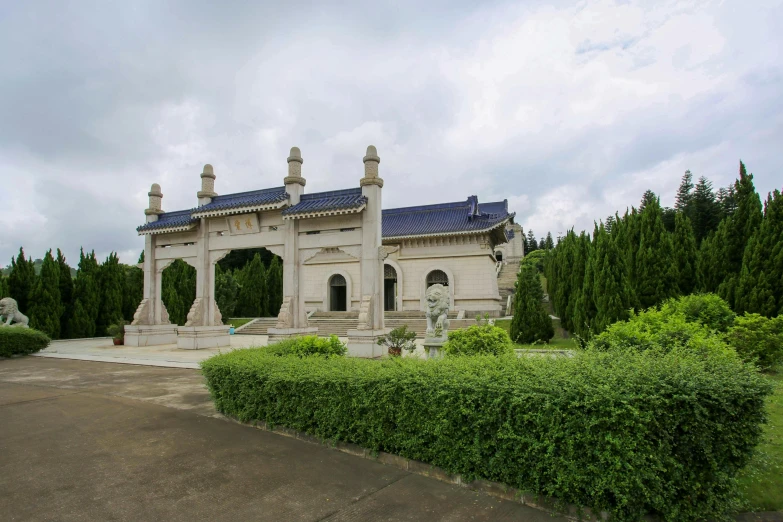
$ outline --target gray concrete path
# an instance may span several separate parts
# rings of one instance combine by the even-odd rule
[[[511,502],[505,501],[313,444],[251,428],[222,419],[213,407],[199,371],[60,359],[27,357],[0,361],[0,520],[175,520],[197,521],[240,520],[371,521],[420,520],[476,521],[505,520],[554,522],[566,520]]]

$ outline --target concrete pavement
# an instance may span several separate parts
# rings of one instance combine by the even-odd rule
[[[566,520],[533,509],[320,446],[226,421],[215,411],[198,370],[111,364],[61,359],[27,357],[0,361],[0,520],[278,520],[447,520],[451,521],[484,520],[558,521]]]

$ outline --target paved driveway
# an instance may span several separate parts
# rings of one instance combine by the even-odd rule
[[[241,520],[416,520],[475,520],[560,521],[565,520],[526,507],[319,446],[230,422],[215,412],[198,371],[93,362],[28,357],[0,361],[0,520],[181,520],[192,521]]]

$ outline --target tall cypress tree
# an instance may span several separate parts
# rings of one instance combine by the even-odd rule
[[[748,243],[745,250],[736,293],[735,310],[738,313],[746,312],[757,313],[770,317],[776,316],[783,306],[783,195],[776,189],[766,200],[763,221]]]
[[[677,266],[678,280],[678,285],[682,294],[687,295],[693,292],[697,285],[697,250],[695,236],[689,220],[683,213],[678,212],[676,216],[674,234],[672,238],[673,242],[674,260]]]
[[[554,247],[554,242],[552,237],[551,232],[547,232],[546,238],[545,239],[543,248],[547,250],[552,250]]]
[[[538,271],[532,264],[522,263],[516,285],[516,291],[514,299],[514,314],[511,325],[511,337],[514,342],[522,344],[527,344],[537,341],[547,342],[555,335],[551,319],[542,305],[543,292]]]
[[[733,215],[728,219],[728,228],[724,246],[724,278],[717,290],[718,294],[733,306],[736,306],[736,299],[735,295],[746,247],[748,242],[760,225],[763,217],[760,198],[756,192],[753,182],[753,175],[747,173],[744,164],[740,162],[739,178],[735,182],[737,208]]]
[[[614,238],[601,226],[597,232],[591,259],[593,267],[594,279],[591,290],[596,312],[590,323],[593,336],[601,333],[606,327],[615,322],[626,319],[633,301],[631,285],[628,280],[626,268],[619,249]]]
[[[60,318],[62,311],[59,284],[59,266],[53,257],[50,249],[44,257],[40,275],[37,279],[36,284],[31,294],[30,305],[30,326],[45,333],[52,339],[58,339],[60,335]]]
[[[676,270],[674,262],[672,242],[669,233],[665,230],[662,220],[662,212],[658,200],[654,199],[647,202],[641,214],[639,250],[636,261],[636,293],[640,304],[644,309],[657,304],[668,298],[679,294]]]
[[[83,248],[80,252],[80,259],[77,271],[77,276],[74,285],[74,312],[70,324],[69,338],[87,338],[94,337],[96,333],[96,323],[100,306],[99,266],[94,251],[85,255]]]
[[[539,249],[539,246],[536,240],[534,233],[531,228],[528,232],[527,238],[525,244],[525,253],[529,253]]]
[[[125,284],[123,296],[123,317],[128,321],[132,321],[135,312],[143,298],[143,270],[136,266],[122,265],[125,273]]]
[[[235,316],[239,287],[236,280],[233,275],[231,270],[223,270],[221,266],[217,264],[215,270],[215,295],[216,303],[224,319],[227,319]]]
[[[267,313],[267,308],[268,298],[266,286],[266,271],[259,255],[256,254],[250,264],[245,267],[242,287],[239,292],[238,303],[238,311],[245,317],[264,317]]]
[[[10,296],[10,290],[8,286],[8,278],[0,273],[0,299]]]
[[[71,268],[67,263],[67,260],[62,252],[58,247],[56,260],[59,268],[59,284],[61,307],[62,313],[60,317],[60,328],[61,336],[65,338],[69,335],[70,331],[69,323],[73,313],[73,293],[74,289]]]
[[[10,296],[17,302],[19,310],[23,313],[29,313],[30,302],[29,300],[31,293],[35,286],[37,277],[35,273],[34,264],[32,259],[26,259],[23,248],[20,247],[19,253],[16,259],[12,259],[11,273],[9,275],[8,281]]]
[[[124,270],[120,264],[119,259],[116,253],[112,252],[101,266],[99,271],[100,289],[100,304],[98,318],[96,324],[96,331],[97,335],[105,335],[107,329],[110,325],[115,324],[123,319],[123,295],[125,288],[125,275]]]
[[[267,273],[268,308],[268,315],[275,316],[279,313],[282,304],[283,296],[283,274],[282,267],[278,257],[274,256],[270,264]]]
[[[186,323],[188,314],[195,300],[196,288],[196,269],[181,260],[176,260],[163,271],[162,280],[162,292],[161,297],[168,312],[171,323],[182,326]]]
[[[589,257],[590,245],[590,236],[583,231],[575,239],[573,254],[573,267],[570,274],[570,281],[569,285],[571,292],[568,301],[568,305],[566,311],[566,316],[568,320],[568,329],[571,331],[582,331],[581,328],[584,328],[584,318],[587,316],[579,309],[583,301],[582,294]]]

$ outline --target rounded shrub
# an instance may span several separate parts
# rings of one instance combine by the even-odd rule
[[[444,352],[448,355],[500,355],[513,353],[512,342],[507,332],[502,328],[488,324],[481,324],[462,329],[449,332],[448,340],[444,346]]]
[[[682,314],[686,321],[699,323],[711,330],[719,332],[726,332],[734,322],[736,315],[730,308],[728,303],[714,293],[704,293],[702,294],[693,294],[669,300],[662,305],[661,311],[666,315]]]
[[[754,362],[762,369],[769,369],[783,362],[783,315],[775,318],[767,318],[757,314],[747,314],[737,317],[725,337],[729,345],[734,348],[743,359]]]
[[[15,327],[0,327],[0,357],[9,357],[15,355],[25,355],[37,352],[47,347],[52,340],[44,333],[34,329]]]

